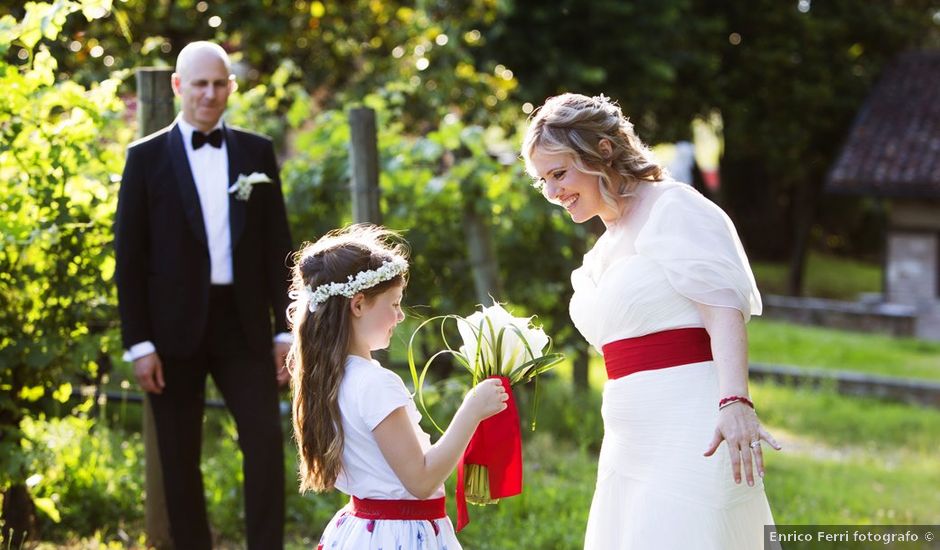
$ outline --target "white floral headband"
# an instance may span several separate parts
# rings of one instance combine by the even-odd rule
[[[354,276],[349,274],[347,283],[332,282],[320,285],[314,290],[308,284],[300,291],[290,291],[289,296],[292,300],[297,300],[303,296],[307,298],[309,312],[315,312],[318,306],[332,296],[343,296],[351,298],[361,291],[372,287],[389,280],[408,270],[408,263],[404,259],[396,257],[374,270],[367,270],[359,272]]]

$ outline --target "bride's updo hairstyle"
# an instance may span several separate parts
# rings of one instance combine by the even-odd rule
[[[350,297],[334,292],[316,296],[315,290],[331,283],[343,284],[364,272],[380,272],[384,267],[395,261],[401,266],[390,272],[391,278],[373,277],[371,285],[356,291],[369,300],[394,287],[405,285],[407,277],[406,248],[395,232],[373,225],[361,224],[330,232],[314,243],[308,243],[296,254],[292,276],[291,296],[294,300],[287,309],[294,340],[287,360],[291,375],[294,438],[299,452],[300,490],[332,490],[340,470],[344,438],[338,397],[351,337]]]
[[[619,106],[603,95],[593,97],[567,93],[549,98],[532,116],[524,138],[522,153],[528,173],[538,181],[539,177],[532,163],[532,156],[536,153],[572,155],[577,170],[597,177],[599,189],[604,202],[615,208],[619,205],[618,198],[630,197],[640,183],[664,180],[664,171],[655,161],[651,152],[635,133],[633,125],[623,114]],[[601,139],[607,139],[612,147],[610,154],[605,156],[598,146]]]

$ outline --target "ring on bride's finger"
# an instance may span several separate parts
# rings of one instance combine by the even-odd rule
[[[752,448],[756,448],[760,447],[760,442],[759,440],[755,440],[750,443],[750,447]]]

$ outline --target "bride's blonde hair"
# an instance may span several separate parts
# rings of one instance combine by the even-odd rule
[[[534,179],[540,179],[531,159],[537,150],[543,153],[572,155],[577,170],[597,177],[599,189],[604,202],[615,208],[619,208],[619,198],[631,197],[640,183],[662,181],[665,176],[664,170],[655,160],[651,151],[636,135],[633,125],[623,114],[619,106],[603,95],[592,97],[579,94],[566,93],[548,99],[532,116],[526,132],[521,152],[528,172]],[[598,145],[603,138],[611,144],[611,152],[605,155]]]

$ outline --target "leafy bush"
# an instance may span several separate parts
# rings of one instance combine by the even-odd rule
[[[878,334],[870,334],[827,328],[802,326],[764,319],[753,319],[749,325],[749,349],[751,360],[758,363],[797,365],[803,367],[855,371],[897,377],[940,380],[940,343],[910,338],[901,338]]]
[[[110,249],[115,183],[122,156],[120,142],[129,136],[119,117],[124,107],[117,97],[118,79],[108,79],[88,88],[58,77],[57,62],[42,39],[55,40],[69,14],[81,10],[88,20],[104,14],[100,1],[60,1],[54,4],[28,3],[22,22],[7,14],[0,18],[0,151],[0,269],[0,410],[0,491],[6,493],[4,508],[5,527],[22,532],[28,528],[29,517],[19,517],[13,526],[9,514],[30,508],[22,486],[31,473],[23,451],[29,438],[20,425],[26,419],[60,411],[72,392],[72,384],[95,379],[103,351],[115,344],[113,336],[103,336],[115,317],[112,277],[114,264]],[[23,65],[13,65],[5,56],[14,42],[29,56]]]
[[[112,431],[88,417],[73,416],[46,420],[24,419],[22,424],[26,442],[24,449],[29,458],[29,470],[34,473],[26,482],[41,512],[40,529],[45,540],[66,540],[75,536],[98,536],[101,540],[129,541],[128,533],[141,533],[143,525],[143,444],[139,434]]]

